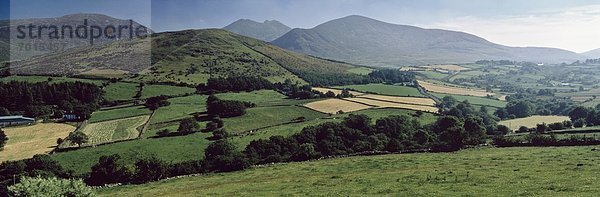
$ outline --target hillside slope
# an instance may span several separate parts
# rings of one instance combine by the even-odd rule
[[[100,14],[80,13],[82,14],[74,14],[51,18],[39,18],[7,20],[0,21],[0,40],[6,41],[10,39],[11,46],[13,45],[11,57],[13,61],[25,59],[38,55],[47,54],[67,49],[91,45],[89,37],[85,34],[85,38],[77,38],[75,32],[71,38],[68,29],[65,29],[65,36],[58,39],[50,37],[51,31],[37,29],[40,27],[57,26],[62,33],[62,26],[69,26],[75,28],[87,22],[87,26],[97,26],[103,29],[111,25],[115,27],[124,26],[132,26],[133,28],[142,27],[146,27],[136,22],[123,19],[119,19]],[[18,26],[24,26],[28,27],[30,25],[34,26],[33,32],[40,31],[41,38],[34,34],[32,39],[25,28],[25,38],[18,38],[23,35],[18,31]],[[116,37],[112,39],[102,36],[93,40],[93,45],[101,45],[113,42],[118,41]],[[125,29],[120,39],[129,38],[129,31]],[[152,32],[150,29],[146,28],[148,34]],[[23,46],[19,43],[27,44]],[[28,49],[24,46],[28,46]]]
[[[306,83],[299,76],[310,82],[316,82],[321,84],[329,78],[341,77],[351,79],[357,75],[347,72],[356,66],[324,60],[284,50],[265,42],[236,34],[220,29],[207,29],[205,30],[191,30],[153,34],[150,45],[150,39],[117,42],[99,46],[74,48],[61,53],[44,55],[39,57],[13,63],[11,69],[11,73],[22,74],[39,74],[44,75],[53,74],[64,75],[91,74],[112,71],[119,73],[129,74],[130,80],[154,82],[181,82],[193,84],[206,82],[210,77],[224,77],[234,75],[249,75],[262,77],[274,82],[288,80]]]
[[[587,52],[581,53],[583,55],[587,57],[588,58],[600,58],[600,48],[598,49],[592,50]]]
[[[366,65],[390,66],[408,64],[453,63],[460,63],[471,62],[482,59],[506,59],[522,61],[547,62],[570,62],[582,57],[576,53],[559,49],[528,47],[510,47],[499,45],[473,35],[461,32],[433,29],[427,29],[411,26],[391,24],[360,16],[349,16],[327,22],[310,29],[294,29],[272,42],[274,44],[283,48],[325,58]]]
[[[271,41],[278,38],[286,33],[292,29],[278,21],[274,20],[267,20],[262,23],[247,19],[241,19],[223,28],[223,29],[242,35],[253,38],[265,41]]]

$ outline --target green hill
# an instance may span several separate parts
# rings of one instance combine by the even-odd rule
[[[352,65],[320,59],[284,50],[263,41],[239,35],[220,29],[208,29],[204,30],[189,30],[154,34],[151,39],[128,41],[121,41],[98,46],[78,48],[55,54],[46,55],[14,63],[11,71],[18,74],[59,75],[75,75],[80,74],[110,76],[121,74],[126,76],[126,80],[132,81],[189,83],[193,84],[205,82],[211,77],[238,75],[248,75],[262,77],[274,82],[283,81],[288,79],[302,83],[309,82],[316,84],[329,84],[333,81],[346,81],[360,78],[360,75],[354,74],[348,70],[357,68]]]

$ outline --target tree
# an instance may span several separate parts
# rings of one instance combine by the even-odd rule
[[[213,134],[212,139],[215,140],[219,140],[229,137],[229,133],[223,128],[219,129],[214,130],[212,134]]]
[[[199,131],[201,127],[200,126],[193,118],[185,118],[187,119],[183,119],[180,123],[177,131],[182,135],[185,135],[193,133]]]
[[[573,127],[577,128],[581,128],[585,126],[586,124],[586,120],[582,118],[578,119],[573,122]]]
[[[65,140],[61,138],[57,138],[57,142],[56,140],[57,146],[60,146],[64,141]]]
[[[84,133],[80,131],[78,131],[70,133],[66,139],[76,144],[80,147],[83,145],[81,144],[87,143],[89,139],[87,135]]]
[[[100,156],[98,163],[92,166],[90,175],[85,182],[90,185],[95,186],[100,186],[108,184],[120,183],[124,183],[130,181],[132,175],[127,168],[117,162],[122,158],[116,154],[112,155],[106,156]]]
[[[438,134],[439,141],[440,143],[438,149],[445,151],[452,151],[457,150],[461,148],[465,145],[465,136],[464,123],[456,117],[452,116],[445,116],[438,119],[438,121],[434,124],[433,129],[434,133]]]
[[[518,118],[521,118],[530,116],[533,112],[531,103],[527,101],[521,100],[522,101],[510,102],[507,104],[506,109],[509,115],[510,114],[514,115]]]
[[[343,123],[345,125],[350,128],[356,129],[360,130],[364,132],[369,132],[370,128],[371,128],[370,123],[371,125],[371,118],[366,115],[362,114],[358,115],[350,114],[348,117],[344,118]]]
[[[149,109],[151,110],[155,110],[159,108],[160,107],[162,107],[170,105],[170,103],[167,96],[162,95],[160,96],[152,97],[147,99],[144,105]]]
[[[96,196],[93,190],[89,187],[81,180],[71,179],[59,179],[55,177],[46,178],[38,177],[22,177],[19,183],[9,187],[10,194],[13,196],[79,196],[83,197],[90,196]]]
[[[206,132],[212,132],[217,130],[218,129],[219,129],[218,123],[211,121],[210,121],[206,123],[206,126],[204,130]]]
[[[154,157],[145,159],[139,160],[134,164],[136,169],[134,179],[134,183],[146,183],[152,181],[156,181],[168,177],[168,165],[162,161]]]
[[[581,119],[585,119],[587,118],[590,111],[588,108],[581,106],[579,106],[570,111],[569,114],[569,116],[573,122],[574,121]]]
[[[518,130],[518,133],[522,133],[529,132],[529,128],[528,128],[525,126],[520,126]]]
[[[465,141],[464,143],[468,145],[477,145],[485,142],[485,132],[486,130],[484,126],[483,121],[480,117],[470,116],[464,120]]]
[[[330,91],[328,91],[325,93],[325,97],[330,98],[334,98],[336,96],[334,92]]]
[[[544,123],[540,124],[537,124],[536,127],[536,132],[540,134],[542,134],[546,132],[547,129],[548,131],[548,125],[547,125]]]
[[[0,150],[4,150],[3,149],[5,145],[8,140],[8,138],[4,131],[0,128]]]
[[[0,107],[0,116],[8,116],[10,115],[10,111],[6,108],[4,107]]]
[[[498,135],[500,136],[508,134],[511,130],[507,126],[503,125],[498,125],[496,128],[496,132],[491,133],[494,135]]]
[[[250,165],[243,155],[237,151],[234,145],[225,139],[211,143],[205,150],[205,156],[203,165],[206,170],[213,172],[227,172],[241,170],[246,168]]]

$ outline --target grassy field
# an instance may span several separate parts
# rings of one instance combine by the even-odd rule
[[[98,111],[93,113],[91,117],[88,121],[91,123],[113,120],[132,117],[144,115],[148,115],[152,112],[143,106],[132,106],[130,107],[118,108],[114,109],[104,110]]]
[[[151,124],[170,121],[176,120],[189,117],[193,117],[194,113],[202,112],[206,112],[206,100],[207,96],[203,95],[191,95],[193,96],[180,97],[169,99],[170,105],[157,109],[150,121]]]
[[[57,145],[56,143],[58,138],[65,138],[68,134],[77,128],[67,124],[49,123],[41,123],[36,125],[28,126],[4,128],[5,133],[9,139],[3,151],[0,151],[0,161],[17,160],[30,158],[37,154],[44,154],[50,152]]]
[[[430,93],[440,99],[446,96],[451,96],[455,98],[456,100],[461,101],[467,100],[470,103],[475,105],[492,106],[490,107],[502,108],[506,106],[507,102],[498,100],[485,98],[472,96],[455,95],[451,94],[434,93]]]
[[[92,166],[97,163],[99,158],[104,155],[120,154],[125,164],[132,166],[135,161],[153,156],[162,160],[172,162],[179,162],[203,158],[204,152],[203,151],[211,141],[204,139],[212,135],[209,133],[196,133],[191,135],[174,137],[142,139],[116,143],[108,145],[99,146],[92,148],[85,148],[77,150],[52,154],[51,157],[68,170],[72,170],[77,174],[83,174],[89,172]]]
[[[522,126],[527,126],[525,127],[531,128],[536,127],[537,124],[545,123],[548,124],[559,122],[562,122],[566,120],[570,120],[571,119],[567,116],[543,116],[535,115],[530,117],[514,119],[510,120],[500,121],[499,124],[504,125],[510,128],[510,129],[515,130]]]
[[[122,186],[98,190],[102,196],[162,195],[181,196],[203,195],[212,196],[236,196],[243,195],[258,196],[293,195],[346,196],[362,195],[385,196],[558,196],[593,196],[600,193],[600,167],[594,158],[598,156],[598,151],[590,151],[591,147],[553,147],[539,148],[530,147],[526,148],[484,148],[463,150],[455,153],[427,153],[355,157],[283,164],[264,167],[256,167],[240,172],[213,174],[162,181],[142,185]]]
[[[304,105],[306,107],[320,112],[332,114],[335,114],[340,111],[345,112],[351,112],[366,109],[371,107],[371,106],[355,102],[353,102],[341,99],[331,98],[332,99],[328,99],[309,103]]]
[[[439,80],[444,78],[448,76],[448,74],[445,74],[433,71],[417,71],[417,73],[419,73],[430,79],[434,79]]]
[[[373,70],[374,69],[363,67],[357,67],[355,68],[354,68],[347,70],[348,72],[356,74],[365,75],[366,75],[372,72]]]
[[[397,96],[401,96],[422,97],[426,97],[420,93],[416,88],[405,86],[392,85],[378,84],[369,84],[365,85],[354,85],[340,86],[334,87],[340,89],[347,88],[362,92],[366,92],[384,95]]]
[[[237,117],[223,119],[226,131],[230,133],[237,133],[245,131],[254,130],[259,128],[272,126],[290,122],[292,122],[300,117],[303,117],[307,120],[312,120],[326,116],[326,114],[317,112],[303,107],[295,106],[275,106],[273,107],[261,107],[246,109],[247,113],[245,115]]]
[[[112,83],[105,87],[104,90],[105,91],[104,98],[110,101],[123,100],[131,100],[136,94],[139,89],[138,86],[140,85],[135,83],[129,83],[119,82],[117,83]]]
[[[84,145],[91,145],[110,142],[119,140],[132,139],[138,137],[140,132],[138,129],[146,123],[149,117],[150,116],[142,116],[120,119],[107,121],[88,124],[84,126],[81,130],[84,133],[89,137],[89,142]]]
[[[194,93],[196,91],[194,88],[163,85],[147,85],[143,87],[142,96],[141,98],[146,98],[163,95],[171,96],[175,96]]]

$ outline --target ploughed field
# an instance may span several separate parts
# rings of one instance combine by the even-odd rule
[[[253,168],[239,172],[212,174],[161,181],[142,185],[120,186],[97,190],[100,196],[166,195],[173,196],[232,196],[247,195],[254,196],[297,195],[348,196],[352,195],[395,196],[567,196],[593,196],[600,193],[600,152],[597,146],[582,146],[578,147],[526,147],[504,148],[473,148],[451,153],[424,153],[353,157],[281,164]]]

